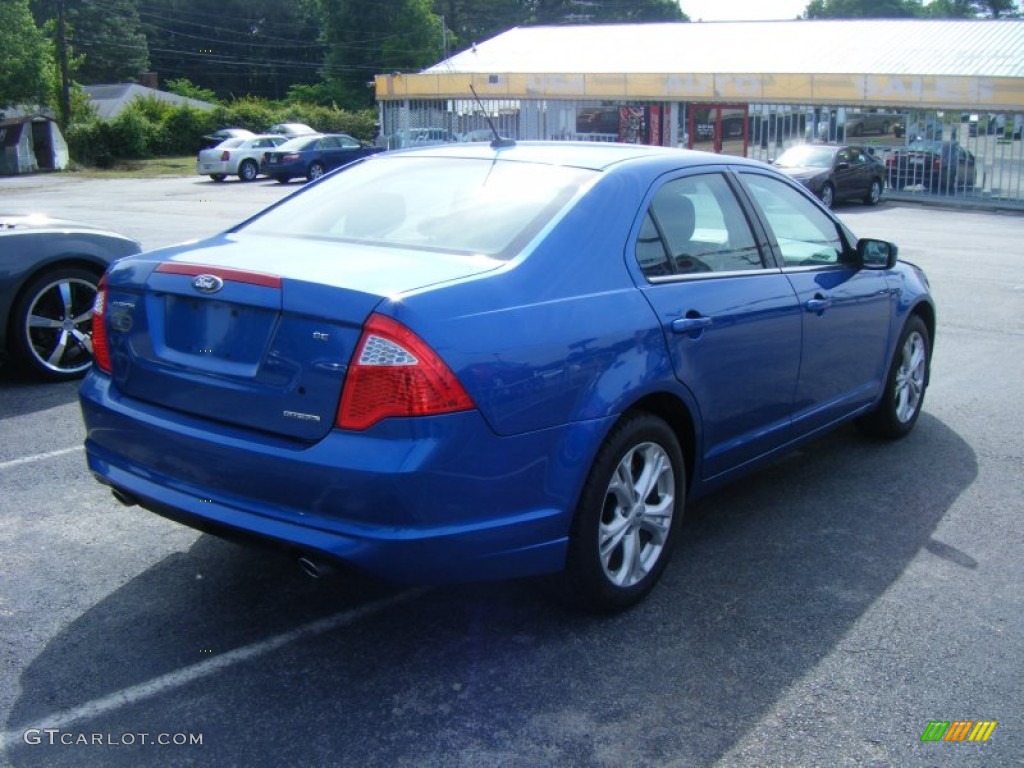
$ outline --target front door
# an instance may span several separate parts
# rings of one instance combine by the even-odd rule
[[[801,435],[833,423],[872,402],[882,386],[888,367],[884,354],[889,336],[891,311],[879,306],[895,301],[894,289],[885,271],[859,269],[851,263],[852,244],[828,215],[803,193],[782,181],[750,171],[739,174],[760,210],[784,266],[783,273],[793,287],[801,308],[803,331],[801,372],[795,394],[793,413],[794,434]]]

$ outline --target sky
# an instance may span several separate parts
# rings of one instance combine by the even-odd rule
[[[679,5],[692,21],[724,21],[747,20],[755,21],[779,19],[792,20],[802,13],[808,4],[808,0],[680,0]]]

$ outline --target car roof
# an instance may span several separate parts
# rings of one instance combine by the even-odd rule
[[[487,158],[604,170],[619,164],[643,160],[664,161],[669,167],[732,164],[738,164],[761,168],[767,167],[764,163],[740,157],[649,145],[596,142],[544,142],[524,141],[496,148],[489,143],[477,142],[451,143],[395,150],[385,154],[392,155],[449,158]]]

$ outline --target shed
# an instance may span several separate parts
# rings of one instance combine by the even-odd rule
[[[53,119],[40,115],[29,115],[0,121],[0,175],[10,175],[34,172],[40,170],[61,170],[67,168],[69,160],[68,147],[58,125]]]

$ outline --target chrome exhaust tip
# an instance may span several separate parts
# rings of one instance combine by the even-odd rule
[[[133,496],[122,490],[117,488],[111,488],[111,492],[113,496],[118,502],[127,507],[137,506],[138,502]]]
[[[313,560],[302,555],[297,561],[300,568],[306,575],[313,579],[321,579],[335,570],[332,566],[319,562]]]

